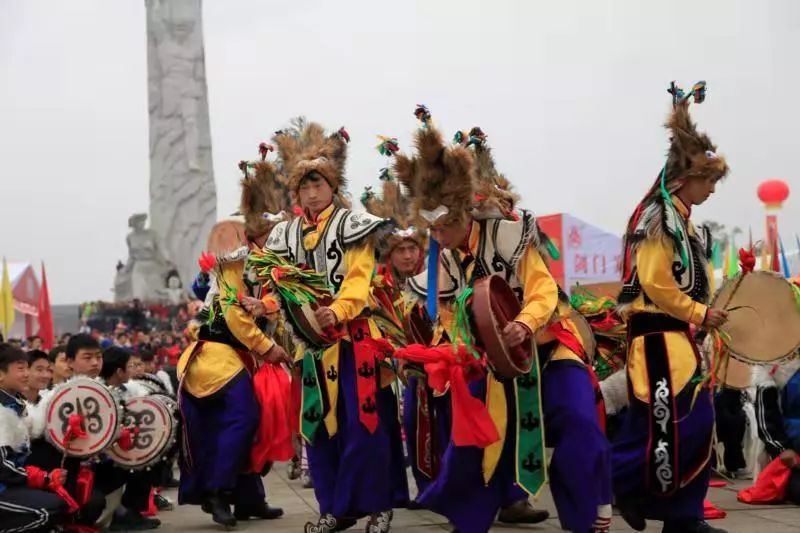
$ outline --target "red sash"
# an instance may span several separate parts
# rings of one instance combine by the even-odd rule
[[[370,433],[374,433],[378,425],[378,418],[376,397],[379,375],[376,357],[382,353],[366,340],[371,338],[368,319],[360,318],[350,322],[349,326],[355,360],[357,396],[359,407],[359,420]]]

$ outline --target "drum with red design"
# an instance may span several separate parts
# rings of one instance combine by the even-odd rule
[[[55,387],[45,406],[45,438],[57,449],[68,456],[82,458],[87,458],[105,451],[117,438],[120,426],[121,408],[116,398],[108,388],[96,380],[86,377],[77,377]]]
[[[119,467],[132,470],[139,470],[151,467],[169,455],[175,444],[178,429],[177,404],[167,396],[156,394],[136,398],[126,401],[122,423],[124,437],[117,440],[105,452]]]
[[[284,300],[284,307],[286,315],[291,323],[294,334],[313,348],[322,349],[329,347],[337,342],[341,330],[340,326],[323,330],[317,322],[315,312],[319,307],[331,305],[332,299],[331,297],[320,298],[316,303],[308,303],[300,305],[294,302]]]
[[[485,351],[489,364],[497,375],[504,378],[513,378],[530,372],[536,356],[536,345],[530,338],[514,348],[508,348],[503,339],[502,332],[506,325],[515,319],[521,310],[521,306],[515,294],[507,282],[499,275],[492,275],[475,281],[471,309],[471,318],[475,327],[477,340]]]

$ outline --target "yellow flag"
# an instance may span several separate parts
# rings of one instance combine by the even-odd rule
[[[5,338],[9,337],[11,328],[14,323],[14,310],[12,289],[6,259],[3,259],[2,285],[0,285],[0,323],[3,327],[3,331]]]
[[[768,253],[768,247],[765,243],[763,246],[762,244],[762,249],[760,265],[760,270],[765,271],[770,271],[770,263]]]

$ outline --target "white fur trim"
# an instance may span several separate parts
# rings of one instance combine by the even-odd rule
[[[0,447],[9,447],[15,451],[20,452],[30,447],[30,438],[28,426],[24,418],[19,416],[16,411],[4,406],[0,406]]]
[[[441,218],[449,214],[449,210],[447,206],[440,205],[433,210],[420,209],[419,213],[428,223],[433,224]]]
[[[604,380],[600,382],[601,391],[604,401],[606,413],[610,415],[617,413],[629,404],[627,382],[627,370],[624,368],[619,370]]]
[[[151,394],[151,390],[147,386],[140,382],[136,380],[130,380],[124,384],[125,390],[122,396],[124,401],[130,400],[134,398],[144,397]]]

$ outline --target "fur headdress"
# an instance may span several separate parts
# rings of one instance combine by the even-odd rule
[[[468,132],[458,131],[454,137],[454,143],[473,149],[475,165],[475,189],[473,213],[474,218],[506,218],[515,219],[517,215],[513,212],[520,197],[513,192],[510,181],[497,171],[492,153],[487,141],[487,136],[480,127],[475,126]]]
[[[474,161],[472,155],[466,147],[458,145],[446,145],[441,132],[432,125],[430,113],[425,106],[418,106],[415,114],[422,124],[415,137],[416,154],[413,158],[398,152],[395,157],[394,172],[398,179],[407,189],[412,202],[413,217],[419,219],[417,223],[433,224],[438,221],[447,221],[462,220],[471,211],[474,195]]]
[[[385,240],[379,244],[379,251],[382,258],[386,258],[396,246],[407,241],[412,241],[424,250],[426,239],[426,235],[424,231],[414,226],[412,222],[412,212],[411,200],[403,191],[400,184],[388,168],[383,168],[379,177],[383,191],[379,197],[370,186],[365,187],[361,200],[366,210],[371,214],[382,218],[391,219],[394,223],[394,228]],[[386,148],[386,145],[397,147],[396,138],[383,138],[378,148],[381,153],[390,154],[395,153],[390,149]]]
[[[303,178],[312,172],[316,172],[327,181],[334,190],[342,193],[346,187],[345,168],[349,135],[343,127],[328,136],[322,126],[314,122],[308,122],[303,116],[293,120],[290,128],[276,132],[273,138],[282,160],[286,184],[291,192],[296,193]]]
[[[667,221],[675,216],[671,195],[678,191],[689,179],[715,178],[720,179],[728,173],[729,168],[724,158],[716,153],[716,147],[707,135],[698,131],[689,114],[690,99],[699,104],[705,101],[706,93],[706,83],[701,81],[696,83],[687,94],[672,81],[668,91],[672,96],[673,109],[665,126],[671,132],[670,145],[666,161],[653,185],[638,206],[629,220],[623,244],[624,248],[623,280],[629,280],[633,273],[632,262],[635,245],[644,238],[656,238],[663,237],[672,238],[676,244],[676,249],[681,250],[683,237],[677,234]]]
[[[289,190],[280,178],[279,172],[274,164],[266,160],[267,154],[275,149],[270,145],[262,142],[258,148],[262,158],[257,161],[241,161],[238,166],[244,175],[241,181],[241,200],[239,213],[244,216],[247,238],[254,239],[268,234],[277,223],[288,218],[291,204]]]

